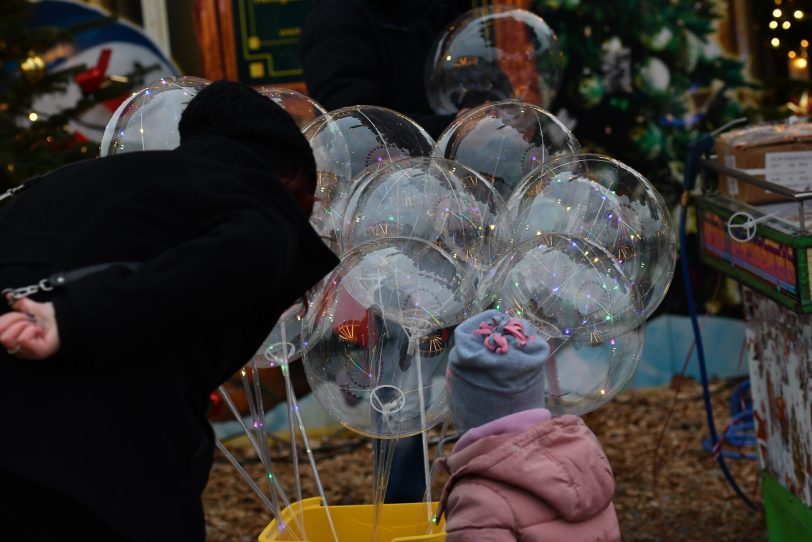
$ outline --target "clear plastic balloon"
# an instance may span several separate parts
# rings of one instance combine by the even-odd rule
[[[529,320],[547,337],[599,344],[612,338],[617,337],[641,325],[645,320],[638,291],[627,279],[621,266],[613,256],[603,248],[587,240],[572,235],[557,233],[544,233],[514,247],[499,263],[493,274],[479,287],[482,303]]]
[[[432,155],[434,141],[423,128],[406,116],[386,108],[374,106],[354,106],[339,109],[320,116],[303,130],[314,152],[318,174],[317,200],[312,221],[318,232],[328,238],[337,238],[340,229],[343,210],[355,179],[363,172],[370,174],[386,163],[406,158]]]
[[[627,277],[638,287],[645,315],[650,316],[664,298],[673,276],[676,260],[676,240],[669,212],[661,196],[642,175],[619,161],[600,155],[586,154],[573,156],[563,156],[549,162],[545,168],[529,175],[516,190],[508,202],[508,219],[514,229],[514,242],[520,242],[548,232],[565,233],[585,238],[607,249],[622,265]]]
[[[429,243],[414,239],[386,239],[365,244],[345,254],[342,263],[329,277],[325,288],[304,321],[303,336],[308,345],[304,358],[305,371],[313,393],[325,409],[346,426],[362,434],[380,438],[396,438],[419,433],[441,421],[447,413],[445,369],[453,335],[451,328],[475,312],[474,293],[464,279],[464,269],[461,264]]]
[[[346,251],[363,243],[382,238],[396,237],[417,238],[434,243],[454,258],[479,267],[485,267],[493,264],[502,251],[501,240],[498,236],[504,229],[502,222],[506,209],[504,201],[495,189],[471,169],[459,163],[439,158],[413,158],[390,163],[370,175],[364,176],[355,186],[345,210],[341,237],[342,249]]]
[[[638,366],[644,342],[645,324],[619,336],[595,343],[570,340],[562,344],[560,340],[551,339],[551,354],[545,364],[545,406],[555,416],[566,414],[582,415],[592,411],[611,400],[614,396],[625,388]]]
[[[260,93],[272,100],[289,114],[294,120],[299,128],[303,129],[318,117],[325,114],[326,110],[317,102],[304,94],[288,88],[269,86],[262,86],[255,89]]]
[[[474,313],[477,305],[475,288],[465,265],[432,244],[419,239],[391,238],[366,243],[344,254],[340,268],[343,286],[359,303],[377,309],[387,320],[396,322],[410,332],[453,326]]]
[[[168,150],[177,147],[180,142],[178,123],[187,103],[210,82],[204,79],[184,76],[179,78],[163,78],[151,84],[130,96],[116,111],[106,126],[100,147],[100,156],[147,150]]]
[[[569,129],[555,116],[537,106],[513,100],[508,100],[478,107],[457,118],[441,135],[437,143],[437,154],[462,163],[470,167],[492,182],[498,190],[506,199],[525,176],[541,167],[553,157],[581,152],[580,145]]]
[[[543,19],[528,11],[502,6],[490,6],[471,10],[449,25],[435,43],[429,55],[426,70],[427,97],[432,108],[439,114],[453,114],[463,108],[476,106],[486,102],[513,98],[546,107],[552,102],[560,85],[563,60],[556,35]]]
[[[301,335],[302,323],[305,312],[303,303],[297,302],[284,312],[261,346],[247,365],[251,366],[255,364],[260,368],[276,367],[282,365],[285,361],[292,362],[302,358],[304,347]],[[283,324],[285,328],[283,337],[282,328]]]

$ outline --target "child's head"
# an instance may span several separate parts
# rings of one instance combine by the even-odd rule
[[[544,407],[544,383],[543,366],[549,353],[549,345],[543,338],[535,336],[536,330],[528,321],[514,318],[500,311],[488,310],[464,321],[455,330],[455,345],[450,353],[447,371],[450,407],[455,424],[461,432],[511,414],[525,410]]]

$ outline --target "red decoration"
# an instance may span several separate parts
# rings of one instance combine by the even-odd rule
[[[218,418],[223,409],[223,400],[220,395],[216,392],[212,392],[209,399],[210,403],[208,415],[209,419],[214,419]]]
[[[363,320],[347,320],[335,326],[334,330],[339,337],[343,340],[360,346],[364,348],[369,348],[370,342],[370,329],[368,317],[364,316]]]
[[[77,73],[74,77],[75,82],[77,83],[85,94],[91,94],[95,93],[99,90],[106,79],[106,73],[112,52],[112,49],[105,48],[101,52],[98,60],[96,66],[83,72]]]

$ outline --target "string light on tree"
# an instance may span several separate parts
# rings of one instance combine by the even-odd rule
[[[775,37],[774,36],[771,40],[771,44],[774,48],[778,48],[780,46],[780,42],[779,38]]]
[[[804,13],[800,10],[796,10],[793,14],[794,18],[799,20],[804,18]]]
[[[775,29],[778,27],[778,23],[776,20],[772,20],[769,24],[769,28],[774,30]]]
[[[45,77],[46,69],[46,65],[42,57],[32,52],[31,52],[27,58],[20,63],[19,70],[28,82],[33,85],[39,83]]]

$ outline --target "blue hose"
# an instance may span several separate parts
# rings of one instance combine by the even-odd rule
[[[682,205],[681,210],[681,218],[679,228],[680,260],[685,295],[694,335],[707,422],[709,430],[711,448],[715,447],[719,440],[714,421],[704,352],[693,288],[690,278],[690,271],[688,263],[688,255],[686,225],[687,221],[687,205]],[[712,135],[706,135],[691,146],[685,170],[684,185],[686,192],[690,192],[695,185],[701,157],[713,146],[713,139]],[[719,453],[716,457],[717,462],[727,482],[742,501],[753,511],[761,510],[741,489],[730,472],[725,461],[725,454]]]

